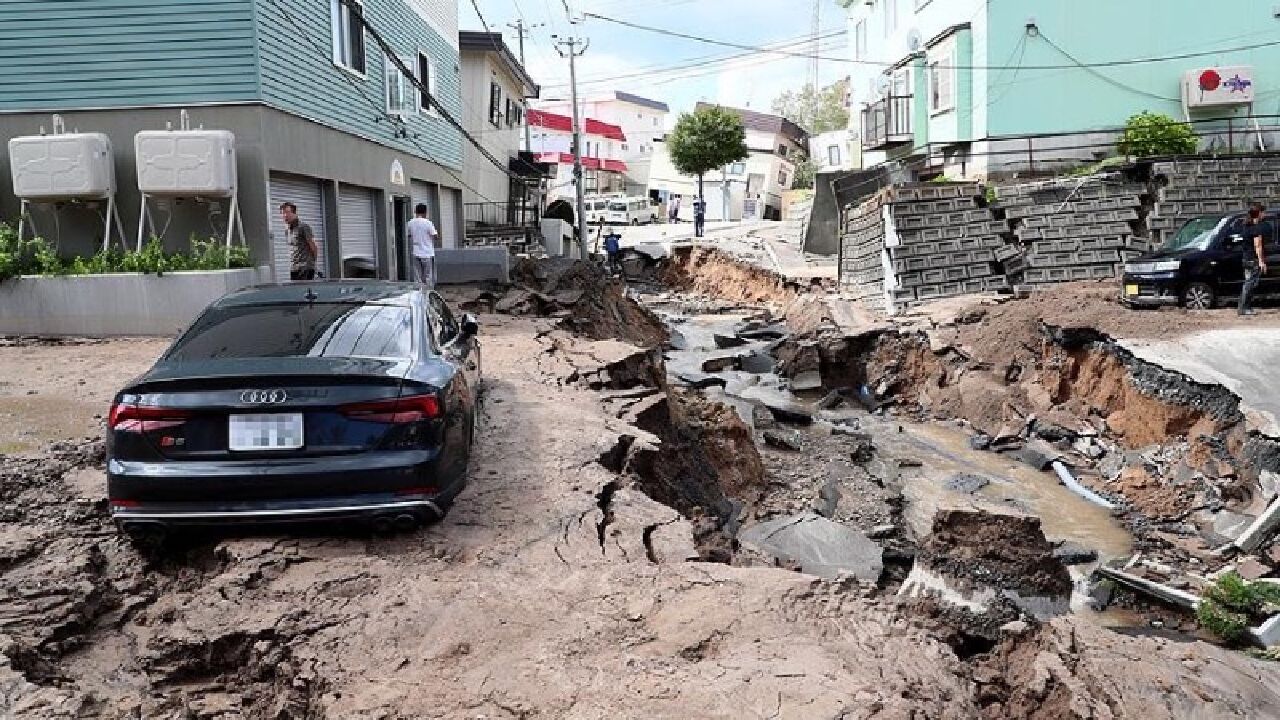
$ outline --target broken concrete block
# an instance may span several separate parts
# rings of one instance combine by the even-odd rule
[[[767,445],[783,450],[794,451],[799,451],[803,448],[799,433],[792,431],[770,430],[765,430],[762,434]]]
[[[867,537],[873,539],[882,539],[887,538],[897,533],[899,529],[896,525],[890,524],[873,526],[871,529],[866,532]]]
[[[742,346],[748,344],[748,341],[738,337],[715,334],[713,338],[716,347],[720,349],[727,349]]]
[[[949,478],[946,483],[947,489],[952,491],[970,494],[977,492],[990,484],[990,479],[986,477],[969,473],[957,473]]]
[[[832,390],[817,403],[818,408],[828,410],[838,408],[846,402],[839,390]]]
[[[1236,540],[1234,544],[1241,549],[1247,552],[1252,552],[1260,546],[1267,540],[1280,524],[1280,498],[1277,498]]]
[[[739,366],[745,372],[756,374],[765,374],[774,372],[775,366],[775,362],[773,358],[766,353],[760,352],[739,356],[738,360]]]
[[[1094,550],[1085,547],[1077,543],[1071,542],[1064,542],[1056,548],[1053,553],[1054,557],[1058,558],[1063,564],[1067,566],[1085,564],[1096,561],[1098,557],[1098,553]]]
[[[864,535],[845,526],[812,513],[805,514],[777,518],[745,529],[739,533],[738,539],[743,546],[770,557],[781,563],[798,565],[801,571],[827,579],[834,579],[843,575],[851,575],[861,580],[875,583],[883,571],[883,552],[879,546]]]
[[[969,443],[970,447],[975,450],[986,450],[990,448],[992,444],[992,438],[984,433],[980,433],[969,438]]]
[[[802,392],[813,391],[822,389],[822,378],[820,373],[816,371],[806,371],[795,376],[791,381],[791,390],[798,392]]]
[[[728,383],[724,378],[715,376],[706,375],[682,374],[677,376],[680,381],[686,384],[691,388],[701,390],[716,386],[723,387]]]
[[[1255,581],[1267,575],[1271,572],[1271,568],[1261,562],[1257,557],[1250,556],[1245,558],[1237,564],[1235,570],[1244,579],[1250,581]]]
[[[803,407],[790,403],[767,403],[766,405],[774,418],[780,422],[802,425],[811,425],[814,421],[813,414]]]
[[[732,369],[737,365],[737,358],[733,357],[719,357],[709,359],[703,362],[702,369],[704,372],[713,373],[723,372],[727,370]]]

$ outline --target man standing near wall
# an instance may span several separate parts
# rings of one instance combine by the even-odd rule
[[[297,212],[297,206],[289,201],[279,206],[287,229],[287,239],[291,249],[290,281],[307,281],[315,279],[318,254],[318,247],[311,227],[300,221]]]
[[[415,218],[408,223],[407,231],[411,241],[414,261],[413,265],[416,281],[425,285],[429,289],[434,289],[435,281],[435,257],[436,251],[435,242],[439,232],[434,225],[427,217],[428,209],[425,204],[418,204],[415,208]]]
[[[1245,224],[1244,240],[1241,244],[1244,278],[1244,283],[1239,300],[1238,311],[1240,315],[1254,315],[1255,311],[1251,307],[1251,297],[1261,278],[1267,272],[1265,244],[1267,236],[1271,234],[1270,224],[1263,219],[1264,206],[1260,203],[1253,203],[1250,208],[1248,218]]]

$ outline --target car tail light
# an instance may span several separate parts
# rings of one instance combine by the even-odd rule
[[[112,406],[109,416],[109,429],[124,432],[153,432],[180,426],[193,415],[190,411],[178,409],[139,405],[128,403],[117,403]]]
[[[346,417],[359,421],[393,424],[407,424],[440,417],[440,404],[436,395],[429,394],[403,397],[393,399],[352,404],[341,406],[339,411]]]

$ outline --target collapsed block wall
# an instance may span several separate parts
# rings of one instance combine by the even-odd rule
[[[1148,251],[1151,247],[1146,219],[1150,211],[1152,200],[1147,183],[1132,182],[1117,174],[997,187],[998,201],[993,211],[1004,215],[1014,235],[1009,246],[1001,251],[1000,258],[1011,285],[1036,285],[1083,280],[1115,279],[1122,273],[1123,263]]]
[[[849,205],[842,211],[839,262],[839,284],[843,293],[877,313],[892,311],[885,304],[885,264],[883,260],[886,236],[886,225],[883,218],[884,193],[880,192],[856,204]]]
[[[975,184],[950,184],[939,186],[900,187],[892,189],[889,200],[890,212],[887,219],[886,243],[891,272],[886,281],[886,289],[897,304],[977,292],[999,290],[1007,287],[1004,271],[996,261],[995,251],[1004,245],[1009,228],[1005,221],[986,207],[981,187]]]
[[[1148,221],[1157,244],[1166,241],[1188,220],[1201,215],[1231,212],[1243,210],[1253,201],[1274,205],[1280,196],[1280,154],[1242,157],[1212,158],[1195,157],[1160,161],[1151,164],[1152,186],[1157,198]]]

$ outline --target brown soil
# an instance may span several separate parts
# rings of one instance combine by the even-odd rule
[[[940,511],[935,518],[931,534],[920,544],[916,562],[942,576],[957,587],[1011,590],[1026,596],[1061,597],[1071,593],[1072,583],[1067,570],[1053,555],[1053,548],[1043,534],[1039,518],[982,511],[953,509]]]
[[[709,297],[736,302],[787,306],[807,292],[807,288],[774,272],[745,263],[722,251],[706,247],[682,247],[674,249],[672,256],[662,266],[659,279],[664,285],[677,290],[696,293]]]
[[[114,534],[103,498],[101,443],[87,442],[55,447],[33,457],[0,460],[0,716],[43,718],[185,717],[206,719],[707,717],[1026,718],[1060,717],[1266,717],[1280,695],[1280,669],[1204,644],[1120,636],[1068,618],[1001,644],[992,656],[962,652],[904,621],[899,609],[847,583],[822,581],[785,571],[688,562],[695,524],[635,488],[600,460],[627,435],[637,443],[662,442],[654,456],[694,454],[682,472],[703,467],[734,493],[750,496],[759,470],[744,453],[751,435],[720,407],[651,390],[633,357],[644,351],[620,342],[583,340],[558,329],[552,320],[490,316],[482,318],[486,379],[479,445],[469,488],[442,524],[403,536],[375,537],[344,527],[199,536],[145,557]],[[71,349],[122,374],[141,372],[151,357],[126,342]],[[656,398],[673,420],[668,442],[623,419],[641,403]],[[53,382],[12,350],[0,346],[0,375],[21,385]],[[631,389],[610,389],[611,367],[625,369]]]

